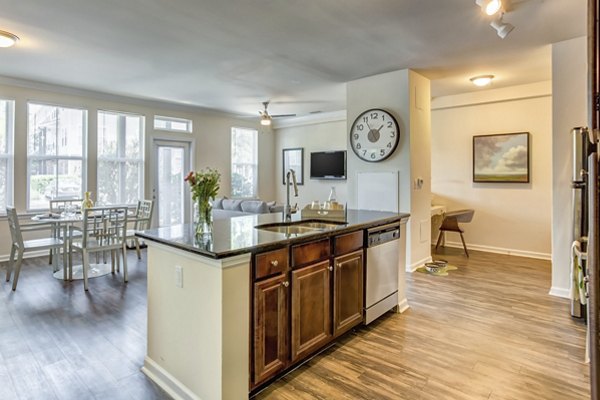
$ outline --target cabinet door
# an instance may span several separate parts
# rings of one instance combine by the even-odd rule
[[[283,369],[287,364],[287,351],[288,291],[289,283],[286,275],[280,275],[254,284],[254,336],[253,340],[254,352],[254,377],[253,382],[257,384],[267,379]]]
[[[291,354],[292,362],[303,358],[327,343],[331,338],[331,314],[330,310],[331,288],[331,274],[329,261],[325,261],[292,271],[292,293],[291,312],[292,316],[291,345]]]
[[[333,320],[334,324],[334,335],[337,336],[363,321],[363,250],[334,258],[334,316]]]

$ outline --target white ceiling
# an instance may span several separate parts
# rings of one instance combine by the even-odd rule
[[[345,81],[405,68],[415,69],[432,80],[432,95],[437,96],[474,90],[467,78],[484,72],[496,75],[495,88],[551,79],[550,44],[586,34],[586,0],[513,0],[504,19],[517,27],[505,40],[499,38],[473,0],[142,0],[0,0],[0,30],[12,31],[22,39],[17,47],[0,50],[0,76],[37,81],[132,97],[192,105],[236,113],[257,115],[263,101],[271,99],[270,113],[306,113],[345,109]]]

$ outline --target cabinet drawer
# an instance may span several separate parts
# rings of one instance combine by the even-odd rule
[[[329,238],[317,241],[294,246],[292,248],[292,266],[296,266],[303,265],[323,260],[329,257],[330,253],[330,245]]]
[[[288,267],[288,249],[284,248],[256,255],[255,264],[254,279],[258,279],[284,272]]]
[[[363,246],[363,231],[362,230],[342,235],[334,237],[334,252],[335,256],[346,254],[362,248]]]

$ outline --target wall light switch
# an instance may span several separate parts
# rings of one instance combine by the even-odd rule
[[[183,288],[183,269],[181,266],[177,265],[175,267],[175,281],[176,287],[181,288]]]
[[[424,182],[424,180],[420,177],[419,177],[414,180],[413,186],[415,190],[419,190],[422,189]]]

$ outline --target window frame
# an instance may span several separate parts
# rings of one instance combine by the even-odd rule
[[[153,129],[157,131],[161,131],[182,133],[193,134],[193,120],[185,118],[173,117],[164,116],[158,115],[154,115],[153,120]],[[171,128],[169,125],[165,128],[159,127],[156,126],[157,120],[161,120],[167,122],[165,123],[170,124],[174,122],[183,123],[187,126],[185,130]]]
[[[26,159],[27,163],[26,200],[26,208],[27,212],[45,211],[50,208],[31,208],[30,202],[31,186],[30,188],[31,168],[31,160],[39,161],[56,160],[57,162],[63,160],[80,160],[82,165],[81,168],[81,199],[87,190],[87,146],[89,127],[89,110],[84,107],[80,107],[69,105],[46,102],[42,102],[33,100],[28,100],[26,104],[26,123],[27,127],[26,134]],[[49,156],[29,155],[30,126],[29,119],[31,105],[70,109],[82,111],[82,151],[81,156],[61,156],[59,155]]]
[[[230,165],[231,169],[230,178],[231,186],[230,193],[232,197],[239,198],[257,198],[258,196],[259,175],[258,166],[258,130],[253,128],[234,126],[231,127],[230,140]],[[233,195],[233,181],[234,165],[247,166],[254,167],[254,176],[253,193],[248,197],[241,197]],[[233,158],[234,154],[234,142],[233,137],[236,130],[252,132],[253,136],[253,153],[254,163],[235,163]]]
[[[145,181],[145,126],[146,116],[142,114],[121,111],[102,109],[98,109],[96,115],[97,120],[96,135],[98,144],[100,140],[100,131],[99,126],[101,113],[116,115],[119,119],[118,123],[119,129],[117,133],[117,153],[125,154],[119,150],[126,148],[126,130],[120,132],[120,126],[126,126],[125,122],[125,117],[136,117],[140,118],[140,135],[139,158],[123,157],[118,156],[103,157],[98,151],[96,159],[96,179],[97,191],[99,186],[99,165],[101,161],[118,163],[119,165],[136,162],[141,170],[140,172],[138,185],[139,189],[138,194],[138,200],[144,199],[145,189],[144,185]],[[117,194],[119,198],[117,203],[109,205],[123,205],[132,206],[138,203],[125,203],[121,202],[126,184],[125,179],[121,179]],[[123,175],[123,169],[119,172]]]
[[[7,160],[6,179],[6,194],[5,192],[6,205],[14,206],[14,149],[15,127],[15,107],[16,99],[0,98],[0,101],[8,102],[6,113],[6,131],[7,135],[6,140],[6,153],[0,153],[0,160]],[[6,216],[6,208],[2,207],[0,210],[0,215]]]

